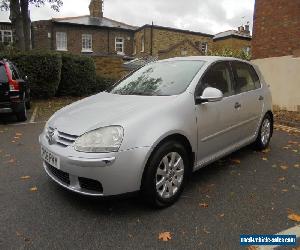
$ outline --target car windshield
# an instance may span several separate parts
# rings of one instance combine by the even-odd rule
[[[190,83],[201,68],[204,64],[204,61],[166,61],[162,62],[157,62],[146,65],[118,83],[109,93],[124,95],[139,95],[160,96],[164,96],[177,95],[182,93],[186,90]]]

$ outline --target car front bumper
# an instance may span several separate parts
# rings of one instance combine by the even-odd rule
[[[56,144],[50,146],[44,134],[40,134],[39,141],[42,146],[59,158],[60,164],[60,169],[55,168],[49,164],[43,161],[43,166],[47,174],[57,183],[67,189],[82,194],[92,196],[110,196],[134,192],[140,189],[143,171],[150,151],[150,147],[144,147],[113,153],[85,153],[75,151],[72,146],[64,148]]]

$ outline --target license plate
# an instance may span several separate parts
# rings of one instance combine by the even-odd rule
[[[58,169],[60,169],[60,161],[59,157],[54,154],[43,147],[41,147],[41,156],[43,160],[52,166]]]

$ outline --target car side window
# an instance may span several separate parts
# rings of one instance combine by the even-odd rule
[[[197,95],[202,95],[203,92],[205,88],[210,87],[216,88],[223,92],[224,97],[232,95],[233,91],[232,90],[232,86],[231,75],[230,70],[226,62],[219,62],[215,64],[210,67],[205,73],[201,80],[200,87],[197,91]]]
[[[7,74],[5,68],[6,67],[2,64],[0,64],[0,81],[1,83],[5,83],[9,81],[8,80]]]
[[[13,65],[9,63],[9,68],[11,72],[12,76],[13,81],[14,80],[16,80],[20,79],[19,75],[17,71]]]
[[[253,90],[254,90],[261,87],[260,83],[259,78],[252,66],[246,63],[240,62],[233,62],[232,64],[235,77],[235,85],[234,90],[235,88],[235,93],[237,94]]]

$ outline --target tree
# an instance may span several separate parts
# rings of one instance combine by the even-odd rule
[[[41,7],[45,5],[45,3],[49,3],[51,7],[54,11],[58,11],[63,4],[63,0],[0,0],[0,11],[10,11],[10,18],[12,25],[13,32],[15,36],[15,41],[17,49],[22,50],[20,51],[27,50],[31,50],[31,22],[29,8],[30,4],[36,7]]]

